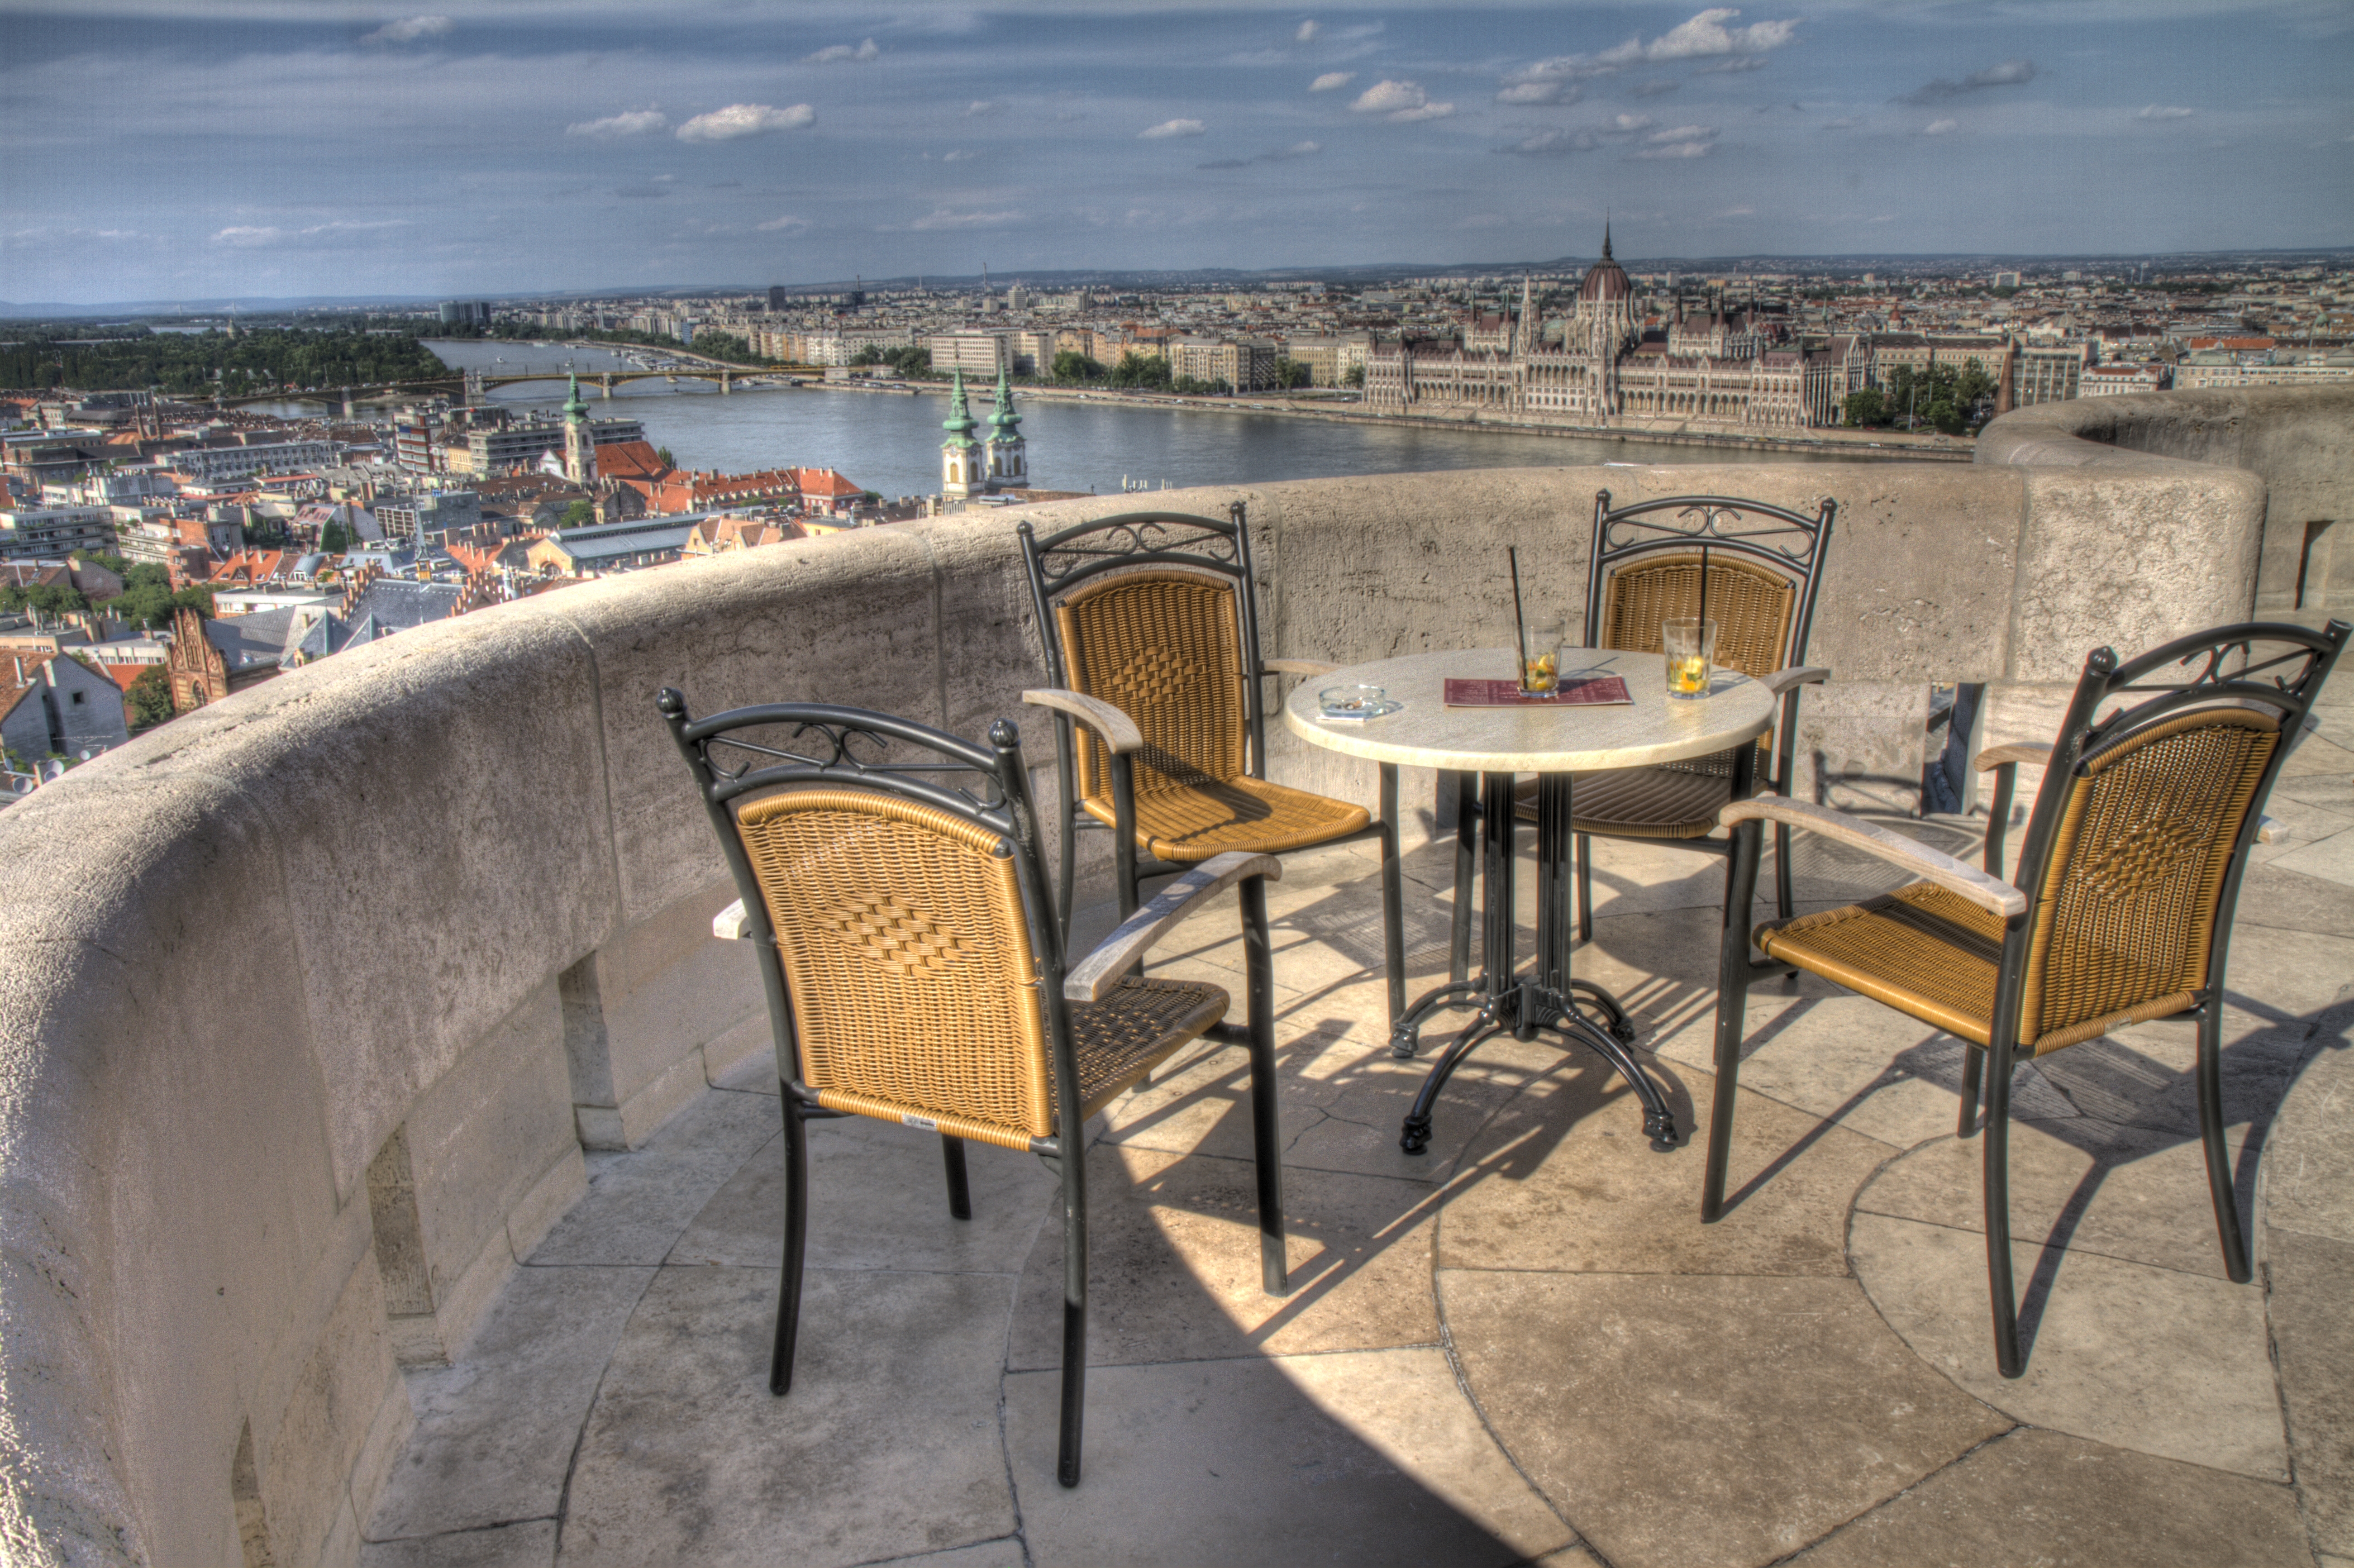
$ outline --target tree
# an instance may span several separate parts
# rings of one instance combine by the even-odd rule
[[[351,530],[340,520],[328,522],[323,528],[319,544],[320,551],[328,554],[342,554],[349,549],[353,541]]]
[[[931,356],[928,350],[912,345],[887,351],[883,357],[896,376],[906,378],[932,375]]]
[[[566,529],[592,525],[599,520],[592,502],[585,498],[573,500],[567,507],[559,522],[559,527]]]
[[[1360,364],[1352,366],[1341,377],[1341,384],[1346,387],[1362,389],[1364,384],[1365,376],[1363,365]]]
[[[865,366],[885,363],[885,353],[879,345],[870,343],[860,349],[851,357],[849,364],[853,366]]]
[[[134,730],[145,729],[173,717],[174,705],[171,683],[164,664],[152,664],[143,669],[126,689],[125,699],[131,728]]]
[[[1144,355],[1129,349],[1109,373],[1110,385],[1118,387],[1143,389],[1168,389],[1172,383],[1167,359],[1161,355]]]
[[[90,607],[82,594],[72,588],[61,585],[46,584],[22,588],[12,586],[0,587],[0,610],[32,609],[41,616],[58,618],[88,610]]]
[[[656,448],[656,456],[665,468],[676,468],[675,459],[671,450],[664,446]]]
[[[1845,422],[1852,427],[1871,427],[1883,424],[1887,418],[1887,402],[1883,395],[1876,388],[1866,387],[1849,395],[1845,400]]]
[[[1310,385],[1313,376],[1310,367],[1287,356],[1278,356],[1272,364],[1273,385],[1279,389],[1291,389]]]
[[[1085,382],[1101,379],[1106,376],[1105,366],[1078,350],[1066,350],[1057,352],[1052,362],[1051,374],[1055,382]]]

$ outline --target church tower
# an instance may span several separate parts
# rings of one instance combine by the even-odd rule
[[[1004,369],[1001,366],[986,442],[988,488],[991,490],[1028,488],[1029,479],[1026,468],[1026,443],[1019,430],[1019,418],[1014,412]]]
[[[960,369],[955,373],[949,418],[942,423],[949,435],[942,444],[942,493],[945,497],[960,500],[987,490],[986,475],[980,471],[985,456],[972,436],[976,422],[970,417]]]
[[[566,476],[571,482],[585,487],[593,485],[597,478],[593,436],[588,422],[588,407],[582,399],[576,374],[569,377],[569,395],[562,408],[565,420],[564,440],[564,465]]]

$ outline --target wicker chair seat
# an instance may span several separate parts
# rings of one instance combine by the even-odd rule
[[[1731,775],[1675,768],[1642,768],[1574,776],[1572,789],[1573,831],[1617,837],[1687,839],[1704,837],[1716,827],[1718,814],[1732,797]],[[1524,821],[1536,820],[1536,783],[1530,779],[1516,790],[1517,813]]]
[[[1999,918],[1953,894],[1924,881],[1853,906],[1759,926],[1754,942],[1768,957],[1801,968],[1980,1046],[1988,1044],[2003,936]],[[2196,991],[2177,990],[2034,1037],[2023,1027],[2021,1044],[2040,1054],[2104,1034],[2110,1029],[2189,1011],[2199,1001]]]
[[[1135,800],[1137,836],[1140,849],[1166,863],[1199,863],[1226,851],[1277,853],[1322,843],[1366,829],[1372,817],[1365,808],[1244,775],[1224,779],[1172,783],[1137,790]],[[1117,825],[1110,800],[1087,797],[1081,806],[1107,827]]]

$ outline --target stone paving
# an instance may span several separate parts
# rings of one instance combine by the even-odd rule
[[[859,1119],[813,1124],[810,1271],[795,1389],[779,1402],[764,1387],[783,1206],[776,1097],[764,1064],[714,1088],[634,1153],[590,1156],[591,1190],[528,1260],[453,1365],[409,1374],[419,1425],[366,1531],[369,1565],[738,1562],[992,1568],[1037,1563],[2354,1563],[2354,1139],[2339,1118],[2354,1096],[2354,704],[2332,706],[2270,806],[2292,836],[2258,849],[2235,930],[2224,1081],[2245,1213],[2268,1146],[2257,1285],[2224,1280],[2195,1135],[2190,1027],[2163,1022],[2064,1051],[2020,1073],[2013,1202],[2031,1363],[2016,1383],[1996,1375],[1988,1328],[1977,1145],[1954,1139],[1959,1043],[1808,978],[1755,992],[1725,1219],[1699,1224],[1700,1143],[1654,1151],[1631,1096],[1594,1057],[1500,1039],[1470,1060],[1441,1100],[1429,1154],[1403,1155],[1396,1128],[1424,1069],[1386,1055],[1373,863],[1351,849],[1297,858],[1274,889],[1291,1294],[1259,1292],[1243,1054],[1206,1042],[1110,1108],[1091,1150],[1092,1309],[1085,1481],[1074,1491],[1054,1482],[1060,1250],[1052,1178],[1034,1159],[972,1147],[972,1220],[949,1217],[936,1139]],[[1721,860],[1650,845],[1598,846],[1596,935],[1575,966],[1619,991],[1687,1129],[1705,1117]],[[1415,991],[1443,965],[1448,850],[1427,844],[1407,857]],[[1231,900],[1173,933],[1154,969],[1241,985]],[[1793,870],[1809,908],[1893,885],[1880,866],[1802,839]],[[1941,818],[1906,830],[1967,854],[1971,828]]]

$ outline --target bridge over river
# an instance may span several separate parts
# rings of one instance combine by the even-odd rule
[[[447,376],[294,391],[270,391],[218,398],[219,407],[230,407],[306,399],[341,403],[345,416],[350,417],[355,400],[404,396],[459,396],[466,403],[481,402],[495,388],[536,383],[567,383],[576,374],[584,387],[594,387],[603,398],[611,398],[617,387],[636,381],[695,379],[714,383],[723,395],[737,385],[773,385],[780,378],[823,375],[823,366],[790,365],[755,368],[707,361],[668,365],[659,368],[577,370],[569,366],[522,366],[511,371],[470,369]]]

